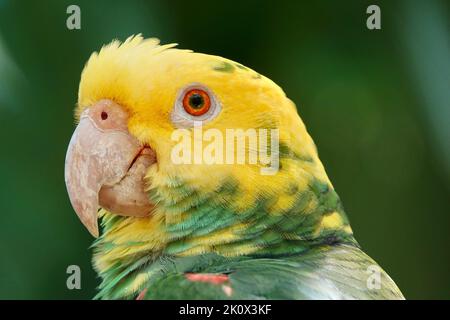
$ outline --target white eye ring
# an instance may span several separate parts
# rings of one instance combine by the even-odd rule
[[[194,122],[200,121],[206,123],[210,121],[216,117],[220,113],[221,109],[221,105],[219,101],[212,91],[204,85],[200,83],[192,83],[180,89],[177,95],[171,115],[171,120],[176,127],[181,128],[190,128],[194,126]],[[204,90],[208,94],[210,101],[210,106],[208,111],[204,114],[197,116],[189,114],[185,109],[183,105],[183,100],[186,93],[195,89]]]

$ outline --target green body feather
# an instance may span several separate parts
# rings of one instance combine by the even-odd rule
[[[145,299],[402,299],[402,294],[386,273],[368,256],[360,249],[352,234],[344,230],[348,222],[336,192],[325,184],[313,179],[308,191],[292,189],[287,191],[299,195],[289,212],[276,215],[267,215],[265,209],[271,200],[267,198],[263,199],[250,210],[238,216],[225,208],[213,205],[214,197],[198,197],[194,190],[189,190],[178,184],[171,185],[190,199],[181,209],[174,205],[174,214],[194,210],[183,219],[167,225],[171,238],[163,252],[153,255],[143,254],[128,261],[118,260],[115,266],[102,272],[103,283],[96,298],[107,299],[135,299],[140,291]],[[260,248],[252,254],[230,257],[210,253],[183,257],[176,256],[196,246],[196,237],[208,235],[241,221],[253,222],[240,236],[238,241],[218,244],[216,250],[232,251],[244,244]],[[186,273],[226,274],[230,279],[225,285],[191,281],[186,278]],[[343,219],[341,228],[324,229],[319,233],[314,232],[321,218],[332,212],[338,212]],[[218,193],[232,197],[239,191],[236,183],[227,181]],[[319,203],[308,215],[298,216],[295,212],[302,211],[313,198]],[[380,287],[370,288],[370,282],[373,268],[379,271]],[[106,233],[125,217],[114,216],[104,225]],[[105,252],[112,243],[105,244],[101,237],[96,245],[96,251]],[[146,277],[135,291],[129,291],[139,277]],[[180,196],[178,204],[187,199]],[[223,286],[231,288],[227,293]]]
[[[357,247],[350,245],[323,245],[310,250],[306,253],[298,255],[273,257],[247,257],[227,258],[213,254],[192,257],[178,258],[161,257],[149,264],[141,260],[114,278],[118,284],[104,287],[97,297],[105,299],[130,298],[137,298],[134,296],[124,296],[122,290],[127,287],[127,282],[132,281],[137,274],[146,273],[151,275],[149,279],[141,289],[144,293],[143,297],[147,299],[403,299],[402,294],[388,275],[369,257]],[[220,284],[196,282],[187,279],[186,273],[227,274],[229,279],[226,283]],[[379,270],[379,286],[370,286],[370,276],[374,266]],[[227,293],[223,286],[227,286],[232,289]]]

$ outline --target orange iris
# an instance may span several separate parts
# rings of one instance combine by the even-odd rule
[[[192,89],[186,92],[183,98],[183,106],[186,112],[194,116],[200,116],[206,113],[210,109],[211,103],[210,97],[206,91],[199,89]]]

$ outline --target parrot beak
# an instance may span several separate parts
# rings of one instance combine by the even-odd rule
[[[65,162],[65,182],[71,203],[80,220],[94,237],[99,237],[97,211],[101,207],[120,215],[141,217],[150,214],[153,208],[145,191],[145,185],[144,178],[149,166],[156,163],[155,153],[148,147],[144,146],[127,131],[128,114],[117,104],[109,100],[101,100],[94,105],[84,110],[80,117],[80,121],[73,134],[68,147]]]

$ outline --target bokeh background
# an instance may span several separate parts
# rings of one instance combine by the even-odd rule
[[[140,33],[147,37],[156,36],[164,43],[179,42],[179,47],[227,57],[249,66],[277,82],[296,103],[300,113],[316,143],[328,173],[343,201],[357,238],[365,250],[385,268],[409,299],[450,299],[450,86],[449,1],[426,0],[384,1],[209,1],[36,1],[0,0],[0,299],[88,299],[92,297],[99,282],[91,267],[89,246],[92,240],[73,212],[66,193],[63,174],[65,151],[74,127],[72,111],[77,99],[77,89],[81,71],[90,54],[115,38],[123,40],[131,34]],[[381,8],[382,30],[369,31],[366,27],[366,9],[369,4],[378,4]],[[66,289],[66,267],[72,264],[80,265],[82,272],[82,290]],[[68,30],[66,9],[72,3],[81,7],[81,30]]]

